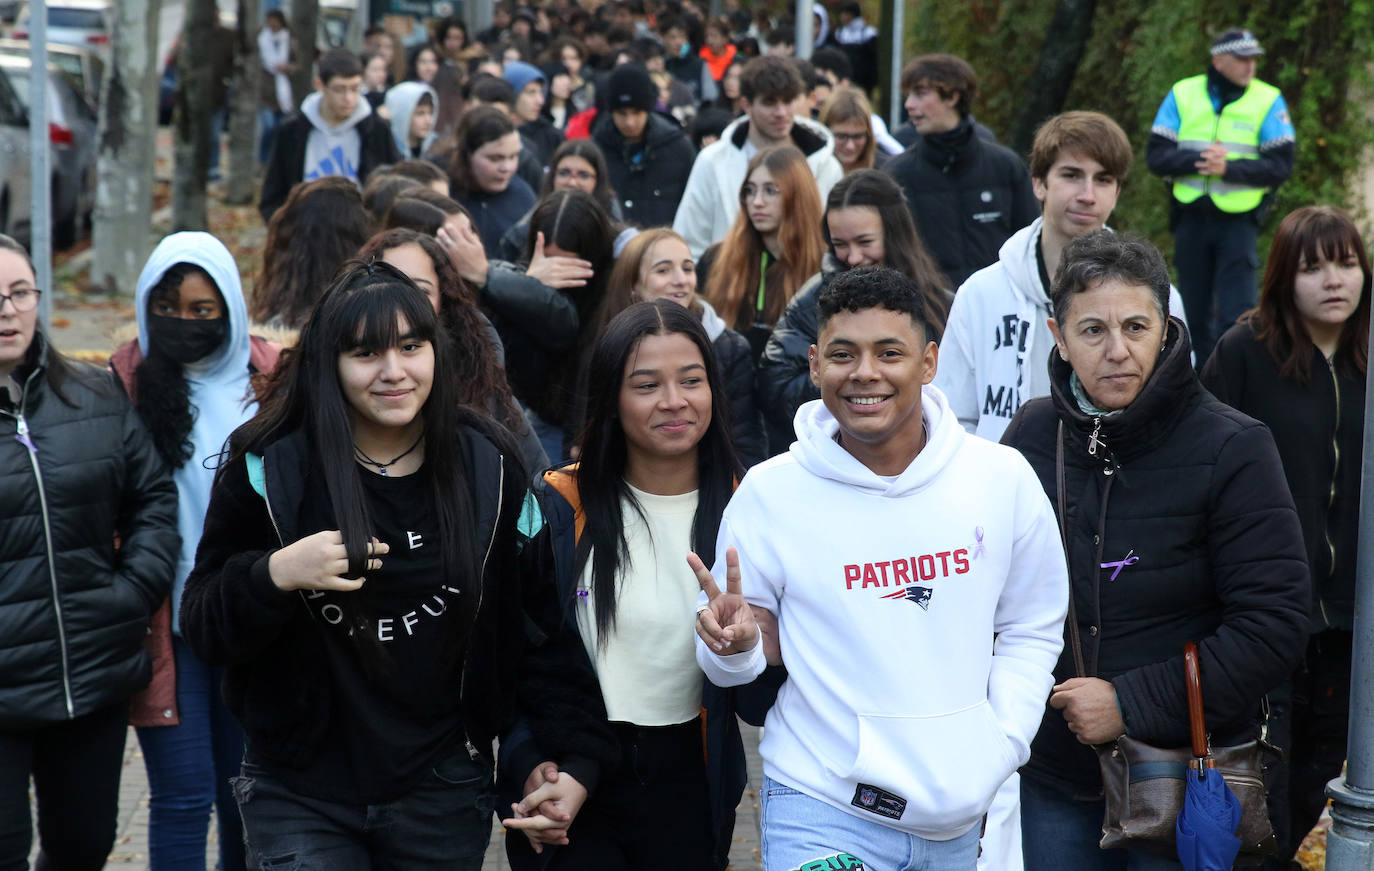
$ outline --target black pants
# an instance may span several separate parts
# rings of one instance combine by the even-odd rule
[[[569,845],[556,848],[545,866],[534,860],[526,837],[518,832],[508,833],[507,847],[513,869],[544,867],[558,871],[632,871],[651,868],[657,871],[710,871],[715,868],[712,831],[700,719],[668,727],[642,727],[621,723],[613,723],[621,749],[620,765],[603,776],[596,792],[582,808],[569,831]]]
[[[116,836],[119,786],[127,728],[127,702],[70,720],[21,731],[0,731],[0,871],[25,871],[33,833],[29,807],[29,781],[32,774],[37,794],[38,824],[41,850],[36,867],[41,871],[94,871],[103,867]]]
[[[1252,214],[1226,215],[1184,209],[1175,228],[1175,266],[1198,369],[1202,367],[1220,335],[1236,322],[1236,318],[1255,305],[1257,293],[1258,252],[1257,248],[1258,226]]]
[[[1270,818],[1279,841],[1277,852],[1266,861],[1265,868],[1274,871],[1298,868],[1291,860],[1302,841],[1316,823],[1326,803],[1325,788],[1328,782],[1339,775],[1346,756],[1350,699],[1352,632],[1333,629],[1311,636],[1304,660],[1289,681],[1271,695],[1270,739],[1287,753],[1284,762],[1273,764],[1267,774]]]

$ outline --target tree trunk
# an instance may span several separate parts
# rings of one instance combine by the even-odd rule
[[[295,71],[291,74],[292,87],[296,105],[314,89],[313,81],[316,52],[316,36],[318,25],[319,0],[291,0],[290,30],[299,55]]]
[[[230,204],[243,205],[251,203],[256,189],[255,179],[256,157],[256,129],[262,83],[265,73],[261,66],[256,36],[259,7],[259,0],[238,0],[238,29],[236,38],[235,71],[229,122],[229,157],[225,201]]]
[[[174,159],[172,228],[173,232],[208,229],[206,184],[208,180],[213,107],[211,103],[216,68],[205,55],[214,51],[214,41],[222,37],[218,32],[218,13],[215,0],[185,0],[185,17],[177,53],[178,89],[173,117]]]
[[[115,7],[111,52],[102,85],[97,141],[97,191],[93,217],[92,264],[90,274],[92,286],[110,293],[132,294],[151,245],[150,221],[156,149],[157,91],[157,28],[162,0],[121,0]]]
[[[1012,128],[1009,145],[1017,154],[1029,154],[1036,128],[1045,120],[1061,111],[1090,36],[1097,0],[1057,0],[1053,17],[1034,74],[1021,91],[1021,101]]]

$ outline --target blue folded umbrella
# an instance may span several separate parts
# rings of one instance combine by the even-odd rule
[[[1235,834],[1242,818],[1242,809],[1239,801],[1226,784],[1220,772],[1214,768],[1199,770],[1190,766],[1185,775],[1185,793],[1182,807],[1176,822],[1176,841],[1180,861],[1187,871],[1226,871],[1231,870],[1242,842]]]

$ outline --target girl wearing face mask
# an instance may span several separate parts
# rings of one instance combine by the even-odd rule
[[[755,392],[755,363],[748,341],[739,333],[729,328],[708,302],[697,293],[697,275],[689,247],[680,235],[668,228],[654,228],[642,232],[629,242],[617,260],[608,285],[606,303],[600,316],[602,332],[611,319],[636,302],[666,299],[684,307],[701,322],[711,343],[720,366],[723,390],[729,399],[732,440],[742,463],[749,467],[765,458],[767,446]]]
[[[271,375],[280,347],[248,334],[248,318],[236,263],[219,239],[202,232],[183,232],[166,237],[152,253],[139,278],[136,297],[139,337],[118,349],[111,361],[176,483],[181,547],[171,596],[155,615],[148,644],[154,656],[154,679],[136,699],[130,713],[142,747],[151,791],[149,833],[151,868],[179,868],[204,859],[210,811],[217,808],[221,867],[227,871],[245,868],[238,812],[228,781],[237,771],[242,752],[241,731],[219,695],[222,670],[207,665],[185,646],[176,616],[200,536],[218,454],[232,430],[251,417],[256,407],[251,384],[254,373]]]
[[[1274,234],[1258,306],[1222,336],[1201,372],[1202,383],[1219,399],[1270,427],[1301,522],[1312,579],[1305,658],[1286,684],[1271,695],[1271,739],[1285,747],[1287,776],[1271,786],[1269,811],[1279,837],[1278,859],[1288,861],[1313,825],[1325,804],[1324,785],[1340,773],[1347,741],[1365,393],[1370,317],[1371,268],[1365,244],[1350,217],[1331,206],[1308,206],[1288,214]]]

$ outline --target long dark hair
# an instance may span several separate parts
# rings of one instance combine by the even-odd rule
[[[157,342],[148,341],[148,354],[140,362],[135,373],[136,390],[133,397],[135,408],[151,435],[155,449],[170,469],[180,469],[191,457],[195,449],[190,439],[194,418],[190,403],[190,390],[182,365],[167,355]],[[218,291],[218,286],[206,270],[192,262],[177,262],[167,269],[149,291],[146,299],[150,315],[155,300],[164,294],[178,292],[185,277],[189,275],[198,275]]]
[[[421,472],[433,498],[445,583],[463,590],[456,603],[469,618],[477,596],[467,595],[480,583],[479,546],[472,541],[475,514],[463,459],[456,447],[457,429],[475,416],[462,412],[454,394],[457,379],[438,320],[427,298],[402,272],[383,262],[363,263],[349,262],[326,290],[302,329],[296,347],[285,352],[254,418],[237,430],[231,439],[231,461],[250,451],[260,453],[266,445],[298,430],[303,431],[315,460],[311,473],[321,481],[346,548],[349,574],[357,577],[365,572],[368,545],[374,529],[355,453],[347,400],[338,379],[338,355],[357,348],[389,348],[399,340],[402,319],[413,337],[432,344],[435,363],[431,392],[421,411],[426,449]],[[384,659],[364,608],[349,609],[355,623],[352,635],[366,668],[373,674]]]
[[[581,455],[575,474],[586,525],[576,550],[577,573],[582,574],[590,558],[592,568],[593,601],[599,638],[605,640],[615,622],[618,575],[628,556],[622,512],[624,500],[637,507],[625,478],[628,449],[618,410],[626,363],[646,336],[679,334],[689,338],[701,353],[710,389],[713,412],[711,422],[697,447],[698,502],[692,525],[692,547],[708,566],[714,562],[715,545],[722,514],[743,471],[732,445],[728,414],[729,404],[711,342],[698,320],[683,307],[666,299],[633,304],[610,321],[592,353],[589,366],[587,412],[580,439]]]
[[[950,304],[948,283],[920,238],[902,190],[889,174],[876,169],[859,169],[848,174],[832,188],[826,203],[826,217],[833,211],[846,208],[867,207],[875,209],[880,217],[883,234],[884,265],[915,279],[926,299],[927,319],[936,332],[931,338],[938,341],[946,325]],[[825,242],[832,256],[834,252],[827,221],[823,219],[821,227]]]
[[[430,257],[439,281],[440,306],[439,317],[450,346],[450,354],[456,379],[455,392],[458,401],[491,415],[513,432],[523,432],[526,426],[524,417],[512,394],[488,323],[481,313],[474,292],[462,279],[434,237],[410,229],[396,228],[381,232],[371,238],[358,253],[359,259],[369,262],[382,257],[386,251],[409,244],[418,245]]]
[[[255,321],[264,322],[279,316],[287,326],[296,327],[304,322],[316,300],[340,267],[371,235],[371,224],[357,187],[351,180],[340,176],[327,176],[294,186],[283,205],[269,221],[261,271],[249,299],[249,314]]]
[[[1365,246],[1355,225],[1343,211],[1330,206],[1308,206],[1297,209],[1284,218],[1274,236],[1262,284],[1259,305],[1241,317],[1249,320],[1257,338],[1264,343],[1282,375],[1304,386],[1311,381],[1311,363],[1314,346],[1296,306],[1295,281],[1301,263],[1314,264],[1323,259],[1338,261],[1350,257],[1357,258],[1363,274],[1361,297],[1356,309],[1342,327],[1333,363],[1350,374],[1363,377],[1367,371],[1371,302],[1371,265]]]
[[[593,197],[582,190],[557,190],[539,202],[532,213],[525,257],[526,264],[532,259],[538,234],[542,232],[546,246],[556,246],[591,263],[593,274],[585,286],[566,291],[577,310],[580,321],[578,338],[573,348],[551,359],[546,388],[542,396],[528,397],[539,416],[553,423],[562,424],[574,396],[578,373],[595,340],[598,329],[597,313],[601,305],[614,264],[615,230],[610,218]]]

